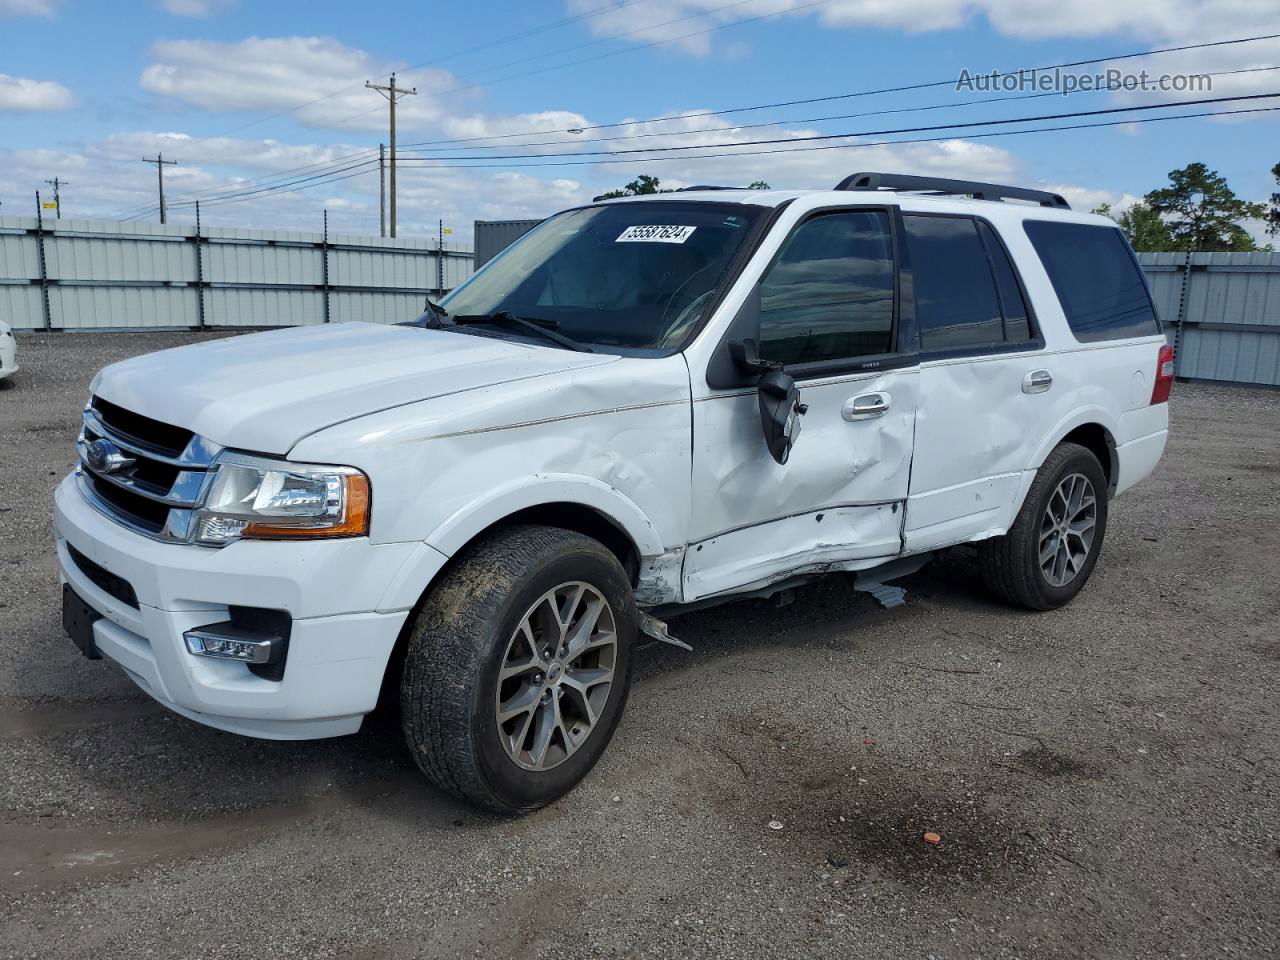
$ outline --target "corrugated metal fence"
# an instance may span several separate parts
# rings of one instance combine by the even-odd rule
[[[17,329],[79,329],[245,327],[285,326],[356,320],[395,322],[420,314],[427,296],[438,297],[472,275],[472,252],[445,248],[441,254],[436,240],[333,236],[323,234],[80,220],[0,217],[0,316]]]
[[[1157,309],[1176,349],[1176,373],[1179,377],[1236,383],[1280,386],[1280,253],[1141,253],[1137,254],[1150,282]]]
[[[0,217],[0,316],[16,329],[88,329],[288,326],[358,319],[390,323],[417,315],[426,296],[437,297],[468,279],[475,263],[480,266],[540,221],[476,221],[476,253],[446,248],[441,257],[436,240],[330,236],[326,234],[93,221]],[[1280,253],[1139,253],[1160,314],[1177,349],[1178,377],[1280,386]]]

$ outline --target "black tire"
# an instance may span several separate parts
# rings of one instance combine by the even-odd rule
[[[1088,580],[1095,566],[1104,542],[1108,509],[1106,476],[1097,458],[1088,448],[1072,443],[1062,443],[1053,450],[1039,469],[1013,525],[1004,536],[977,543],[982,578],[987,588],[999,598],[1013,605],[1042,612],[1062,606],[1076,596]],[[1093,539],[1083,563],[1070,581],[1060,586],[1051,583],[1039,561],[1041,525],[1051,498],[1061,482],[1074,474],[1081,474],[1089,480],[1096,495],[1096,509]]]
[[[592,769],[611,739],[628,696],[638,619],[629,579],[614,554],[596,540],[574,532],[552,527],[525,526],[510,528],[467,547],[425,597],[409,636],[400,689],[402,728],[417,765],[436,786],[478,807],[504,814],[526,813],[552,802],[572,789]],[[520,767],[501,744],[494,706],[500,670],[511,638],[530,608],[547,592],[568,581],[583,581],[598,590],[611,606],[617,639],[609,694],[587,739],[559,765],[542,771]]]

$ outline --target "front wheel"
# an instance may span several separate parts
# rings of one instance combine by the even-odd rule
[[[1058,445],[1039,469],[1014,524],[1004,536],[983,541],[977,545],[984,582],[993,593],[1012,604],[1035,610],[1049,610],[1066,604],[1084,587],[1096,564],[1105,534],[1108,513],[1107,480],[1098,459],[1089,449],[1071,442]]]
[[[549,803],[570,790],[590,771],[610,741],[627,698],[638,618],[626,573],[610,550],[589,537],[557,528],[530,526],[509,529],[467,548],[426,598],[409,637],[401,689],[402,722],[408,744],[420,768],[437,786],[478,806],[502,813],[527,812]]]

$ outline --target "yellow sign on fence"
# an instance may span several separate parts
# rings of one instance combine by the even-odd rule
[[[45,209],[57,209],[57,202],[42,202],[41,206]]]

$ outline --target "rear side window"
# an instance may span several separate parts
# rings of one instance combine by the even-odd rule
[[[1082,343],[1155,334],[1159,330],[1150,296],[1141,271],[1119,229],[1096,225],[1029,220],[1023,225],[1048,274],[1075,338]]]
[[[908,250],[910,254],[916,317],[920,332],[920,348],[925,353],[1002,345],[1007,341],[1025,341],[1029,335],[1027,311],[1007,256],[988,226],[968,217],[904,215]]]
[[[887,214],[881,211],[848,211],[817,216],[796,228],[761,281],[760,356],[765,359],[790,364],[863,357],[892,351],[894,279],[893,239]]]

